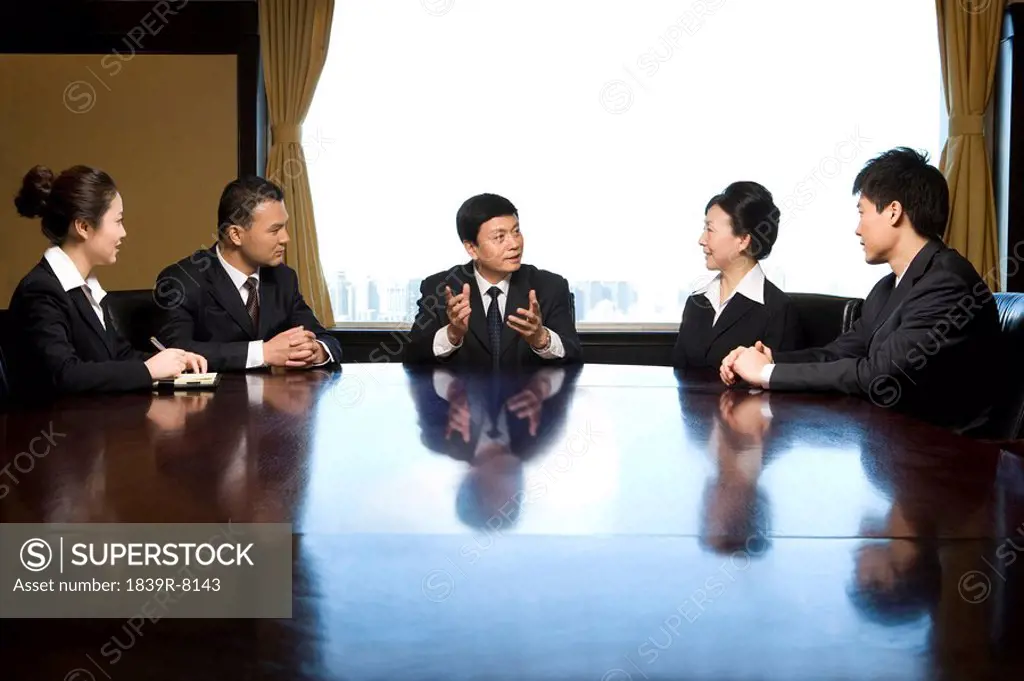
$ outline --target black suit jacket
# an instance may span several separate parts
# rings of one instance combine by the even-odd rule
[[[800,347],[800,327],[795,307],[787,295],[767,279],[764,285],[764,305],[737,293],[724,309],[717,323],[713,325],[714,310],[707,298],[702,294],[691,295],[686,302],[673,353],[673,366],[679,369],[717,369],[727,354],[739,346],[751,346],[759,339],[772,349],[789,350]]]
[[[43,259],[21,280],[14,292],[9,306],[10,324],[7,358],[15,401],[47,400],[65,394],[126,391],[152,389],[152,377],[144,363],[151,355],[134,350],[115,328],[106,306],[106,299],[101,303],[106,329],[100,322],[82,290],[65,291],[48,263]]]
[[[209,371],[245,370],[249,342],[260,340],[267,341],[285,330],[300,325],[313,332],[329,349],[335,363],[340,362],[342,354],[340,343],[321,326],[300,292],[296,272],[286,265],[259,268],[259,328],[255,330],[240,296],[218,258],[214,248],[202,249],[164,269],[158,276],[153,297],[165,313],[159,337],[165,346],[182,348],[202,355],[207,359]]]
[[[460,367],[489,369],[493,366],[487,327],[487,312],[477,285],[472,262],[428,276],[421,284],[418,310],[404,354],[404,361],[410,363],[445,364]],[[517,369],[543,365],[576,363],[582,361],[582,347],[574,325],[567,280],[559,275],[530,265],[523,265],[511,276],[505,309],[505,320],[519,308],[529,308],[529,290],[534,289],[540,306],[543,325],[560,336],[566,354],[560,359],[548,360],[539,356],[519,334],[506,323],[503,327],[500,345],[500,367]],[[468,332],[464,338],[461,347],[445,357],[435,357],[433,343],[436,332],[448,324],[444,287],[449,286],[456,296],[465,283],[469,283],[472,309]]]
[[[913,259],[895,290],[895,274],[886,276],[875,285],[863,304],[862,315],[850,330],[823,348],[777,353],[769,387],[774,390],[834,390],[870,398],[878,406],[899,409],[923,419],[964,431],[982,427],[996,395],[1001,344],[998,314],[993,295],[969,261],[940,242],[933,239]]]

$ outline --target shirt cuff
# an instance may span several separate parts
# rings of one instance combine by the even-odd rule
[[[549,334],[549,343],[547,348],[540,350],[530,347],[536,354],[545,359],[559,359],[563,358],[565,354],[564,347],[558,334],[545,327]]]
[[[437,370],[433,373],[432,380],[435,393],[444,400],[448,401],[448,391],[452,383],[456,380],[454,375],[450,372],[446,370]]]
[[[542,376],[548,379],[550,386],[550,393],[548,399],[558,394],[563,386],[565,375],[565,370],[559,366],[554,368],[546,368],[541,370]]]
[[[760,382],[763,388],[768,389],[770,386],[770,379],[775,366],[775,364],[768,364],[763,367],[761,371]]]
[[[262,340],[260,341],[251,341],[248,346],[246,365],[246,369],[264,367],[263,342]]]
[[[325,361],[321,363],[312,365],[316,367],[324,366],[333,362],[334,360],[329,348],[323,341],[317,340],[317,341],[323,349],[327,357]]]
[[[433,345],[433,352],[436,357],[443,357],[449,355],[455,350],[461,347],[462,343],[455,345],[451,343],[447,333],[448,324],[440,329],[435,333]]]

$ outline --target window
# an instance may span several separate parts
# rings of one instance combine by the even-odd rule
[[[303,130],[323,264],[338,323],[412,322],[421,278],[468,260],[455,231],[455,211],[472,194],[488,191],[506,195],[519,209],[525,244],[524,261],[566,275],[575,293],[579,327],[626,324],[642,328],[677,325],[687,294],[709,277],[698,244],[706,201],[734,180],[754,179],[771,189],[782,212],[779,240],[763,266],[769,278],[784,290],[864,297],[885,270],[865,264],[855,231],[857,216],[851,183],[864,162],[882,150],[901,145],[926,150],[937,165],[945,128],[934,3],[929,0],[860,0],[854,7],[812,0],[648,0],[636,3],[589,0],[425,0],[400,3],[348,0],[337,4],[328,60]]]

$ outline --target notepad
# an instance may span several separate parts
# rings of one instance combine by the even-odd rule
[[[209,373],[185,373],[174,379],[163,379],[153,382],[154,387],[163,390],[198,390],[213,389],[219,384],[220,378],[219,373],[213,372]]]

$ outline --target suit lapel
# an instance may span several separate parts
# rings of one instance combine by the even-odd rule
[[[258,315],[257,339],[262,339],[266,338],[270,328],[270,322],[274,317],[270,313],[270,308],[272,304],[276,299],[276,282],[270,274],[270,268],[260,268],[259,273],[259,295],[258,300],[259,304]],[[245,316],[249,317],[247,311]]]
[[[84,291],[79,287],[66,292],[78,313],[100,338],[111,357],[116,356],[108,338],[107,333],[87,299]],[[49,275],[60,285],[56,274],[45,258],[40,259],[40,264]]]
[[[514,345],[519,333],[508,325],[507,318],[512,315],[517,315],[517,308],[529,309],[529,282],[521,269],[512,274],[506,301],[500,345],[502,356]]]
[[[485,349],[490,353],[490,345],[487,327],[487,319],[488,301],[484,300],[475,278],[473,263],[471,262],[462,268],[463,272],[470,272],[469,276],[457,278],[463,284],[470,284],[470,299],[471,311],[469,323],[470,332],[474,334]],[[453,295],[458,295],[461,291],[461,285],[459,290],[453,290]]]
[[[101,324],[94,310],[86,297],[85,293],[80,287],[67,292],[72,301],[78,313],[100,338],[112,358],[115,354],[112,347],[106,331]]]
[[[757,303],[747,298],[741,294],[735,294],[732,299],[725,308],[718,320],[711,329],[711,340],[712,342],[750,312]]]
[[[912,261],[895,289],[889,287],[890,294],[877,318],[868,341],[869,346],[879,330],[888,320],[909,294],[917,279],[927,270],[933,257],[942,246],[938,241],[931,241],[922,248]],[[895,274],[891,274],[887,277],[895,285]]]
[[[213,296],[221,306],[232,318],[251,338],[255,338],[255,331],[252,322],[245,308],[240,295],[235,288],[230,278],[217,258],[216,253],[213,253],[214,262],[207,270],[206,275],[211,286],[210,291]]]

